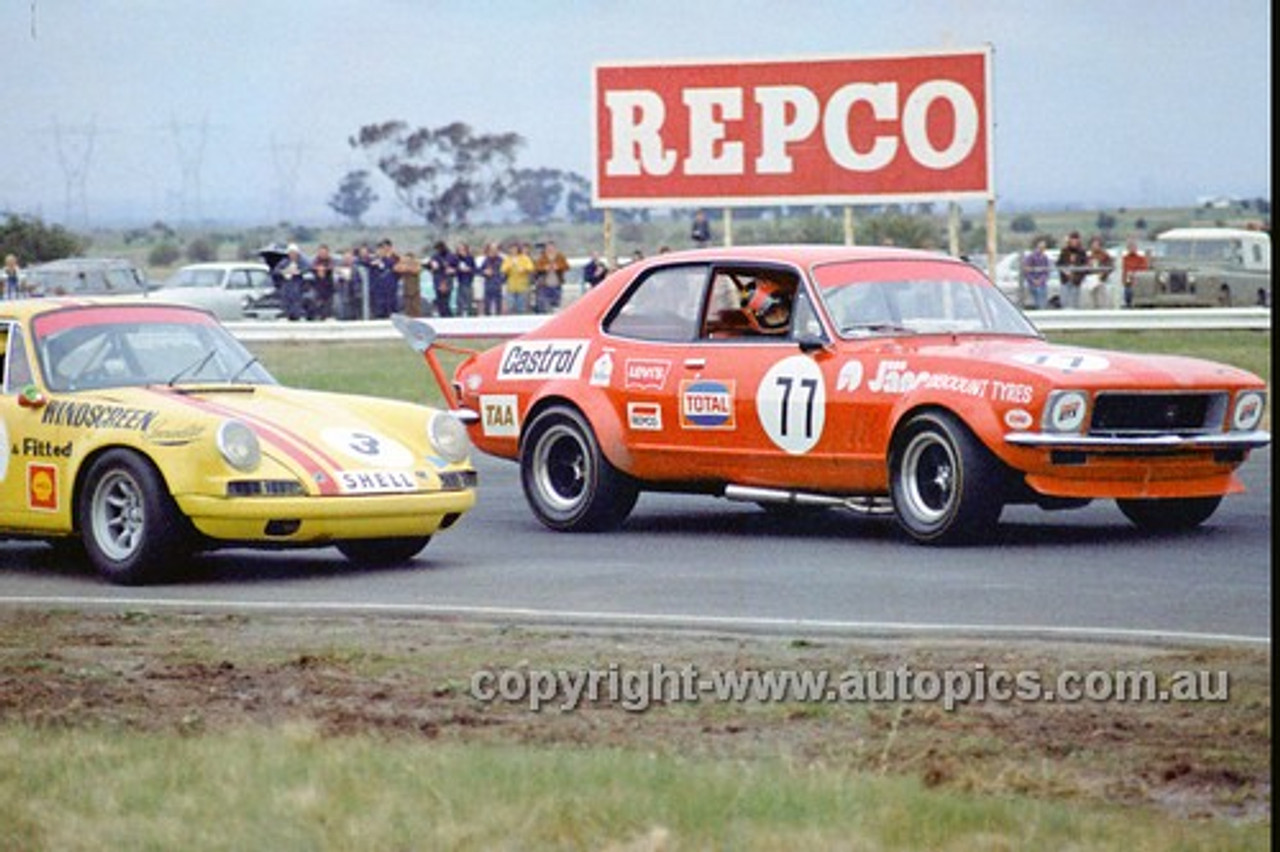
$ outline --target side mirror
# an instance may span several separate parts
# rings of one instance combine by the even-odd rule
[[[801,353],[810,354],[826,349],[826,342],[821,336],[810,333],[804,333],[799,336],[796,341]]]
[[[18,396],[18,403],[21,408],[38,409],[44,407],[48,401],[47,397],[33,384],[28,384],[21,391]]]

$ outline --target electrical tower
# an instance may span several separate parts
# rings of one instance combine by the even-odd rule
[[[293,221],[296,211],[296,197],[298,180],[305,146],[301,141],[289,144],[279,143],[272,136],[271,147],[272,161],[276,172],[277,184],[276,190],[277,212],[277,221]]]
[[[87,193],[87,182],[96,134],[96,118],[83,127],[63,127],[55,117],[53,121],[53,132],[58,160],[64,176],[65,198],[65,208],[64,215],[66,224],[85,227],[89,224]]]
[[[207,142],[209,125],[207,116],[197,125],[180,125],[175,118],[170,121],[170,129],[173,137],[181,175],[181,188],[179,194],[179,221],[186,223],[197,222],[203,218],[201,173],[203,158]]]

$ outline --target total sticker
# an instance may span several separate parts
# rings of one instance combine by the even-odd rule
[[[340,428],[325,429],[321,434],[324,441],[331,446],[350,458],[356,459],[367,465],[384,468],[412,468],[414,464],[414,454],[401,443],[378,433],[368,430]]]
[[[776,446],[791,454],[802,454],[811,450],[821,438],[825,422],[826,392],[821,370],[813,360],[803,355],[795,355],[778,362],[764,376],[757,390],[756,401],[757,415],[763,429]]]

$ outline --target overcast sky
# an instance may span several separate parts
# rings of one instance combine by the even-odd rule
[[[1271,197],[1271,10],[1269,0],[791,0],[538,0],[0,0],[0,69],[5,117],[0,123],[0,209],[71,224],[172,221],[195,215],[247,223],[336,221],[324,203],[347,171],[370,166],[346,141],[361,125],[394,118],[433,128],[460,119],[479,132],[515,132],[527,139],[518,166],[562,168],[591,175],[591,69],[595,62],[862,55],[993,46],[996,184],[1002,208],[1062,205],[1117,207],[1192,203],[1205,196]],[[375,219],[396,215],[387,203]]]

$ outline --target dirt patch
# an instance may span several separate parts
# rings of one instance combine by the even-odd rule
[[[1011,792],[1155,808],[1186,819],[1268,820],[1270,804],[1270,655],[1260,650],[980,642],[800,640],[623,632],[576,632],[436,620],[67,613],[8,610],[0,612],[0,722],[33,726],[115,728],[197,735],[247,726],[305,725],[324,736],[369,735],[455,742],[510,742],[562,747],[601,747],[720,759],[777,758],[862,772],[914,775],[930,786],[996,794]],[[1083,701],[1072,703],[972,700],[948,711],[939,701],[849,700],[815,702],[712,699],[675,701],[661,695],[642,711],[625,695],[604,693],[567,711],[560,693],[535,713],[526,701],[482,701],[472,694],[477,671],[495,675],[548,671],[636,673],[695,669],[699,672],[930,672],[1040,672],[1047,679],[1065,671],[1156,672],[1164,686],[1179,671],[1222,675],[1227,700],[1172,702]]]

